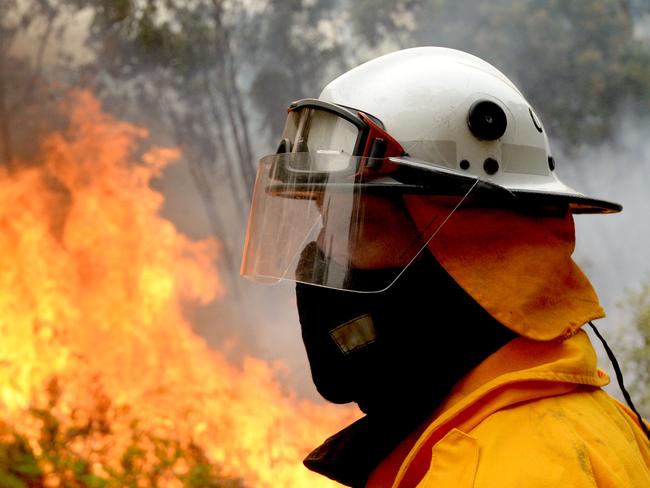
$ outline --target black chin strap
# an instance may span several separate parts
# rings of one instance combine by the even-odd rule
[[[589,324],[596,335],[602,343],[605,350],[614,368],[614,369],[618,384],[629,407],[636,414],[641,428],[650,442],[650,431],[643,420],[643,419],[635,407],[629,394],[624,385],[623,375],[619,365],[611,349],[594,324],[590,320]]]

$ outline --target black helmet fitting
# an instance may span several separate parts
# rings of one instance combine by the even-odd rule
[[[504,111],[497,103],[487,100],[482,100],[474,102],[469,110],[467,122],[470,130],[475,137],[482,140],[491,141],[500,138],[505,132],[507,125],[507,119]]]

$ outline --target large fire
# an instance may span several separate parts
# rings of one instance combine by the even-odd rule
[[[179,154],[175,149],[155,148],[138,154],[145,131],[103,113],[97,101],[85,91],[72,97],[68,128],[43,140],[38,164],[26,165],[11,174],[0,169],[0,397],[2,421],[26,437],[36,453],[40,448],[37,439],[43,432],[43,417],[29,415],[30,406],[47,405],[66,423],[80,425],[99,410],[104,424],[101,436],[87,437],[72,448],[90,461],[90,470],[99,477],[118,467],[136,432],[200,448],[210,462],[220,466],[225,476],[242,479],[245,486],[300,487],[333,486],[330,482],[308,472],[301,464],[302,457],[321,440],[352,419],[352,411],[309,402],[284,391],[275,378],[274,366],[250,357],[240,367],[229,363],[220,352],[211,350],[182,316],[183,301],[209,302],[223,292],[213,265],[218,246],[212,241],[193,242],[158,214],[164,198],[148,185]],[[46,476],[53,468],[44,467],[45,486],[65,486],[60,476]],[[177,486],[179,477],[162,476],[157,486]],[[188,469],[181,462],[169,467],[169,471]]]

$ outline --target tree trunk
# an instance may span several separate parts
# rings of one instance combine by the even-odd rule
[[[242,150],[244,157],[241,162],[242,173],[244,178],[244,184],[246,189],[246,193],[250,200],[255,179],[255,174],[251,143],[249,132],[249,123],[245,105],[236,77],[236,71],[232,54],[230,53],[227,65],[227,72],[229,77],[230,87],[234,100],[235,113],[237,120],[241,127],[241,131],[243,140],[242,142],[243,146]]]

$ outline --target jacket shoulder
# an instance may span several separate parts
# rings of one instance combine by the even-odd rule
[[[537,487],[560,486],[584,487],[611,486],[650,486],[650,455],[647,445],[640,444],[630,420],[610,396],[598,388],[583,388],[571,393],[517,404],[493,413],[466,434],[476,441],[479,453],[474,486],[489,487]]]

